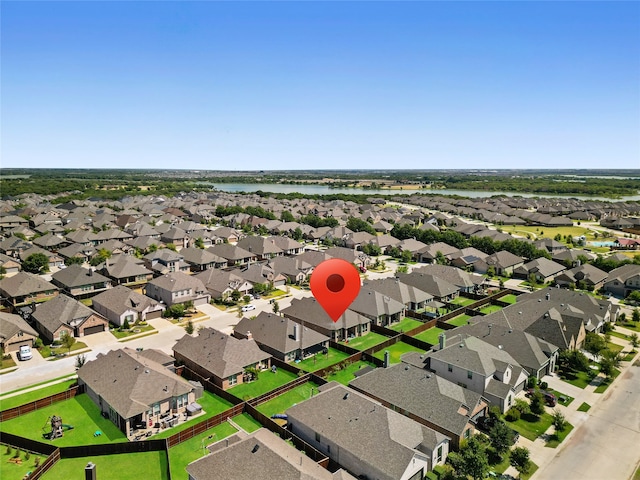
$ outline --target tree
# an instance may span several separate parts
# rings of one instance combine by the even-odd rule
[[[80,257],[72,257],[65,259],[65,261],[64,262],[66,266],[77,265],[81,265],[84,263],[84,259]]]
[[[190,319],[188,319],[186,324],[185,326],[185,330],[187,334],[192,335],[194,331],[194,325],[192,320]]]
[[[236,302],[240,299],[242,295],[240,291],[236,289],[234,289],[231,293],[231,297],[234,302]]]
[[[45,254],[41,253],[35,253],[30,255],[23,261],[22,265],[22,269],[27,272],[37,274],[43,273],[49,271],[49,259]]]
[[[557,433],[561,432],[565,430],[567,424],[566,419],[564,415],[560,410],[556,409],[554,409],[552,414],[553,422],[554,427],[556,432]]]
[[[637,348],[640,344],[640,342],[638,338],[638,334],[634,332],[634,333],[631,334],[629,338],[631,344],[634,349]]]
[[[112,256],[112,252],[104,248],[98,250],[98,251],[90,261],[90,266],[95,266],[99,265],[103,263]]]
[[[531,465],[530,458],[530,453],[528,449],[524,447],[515,447],[511,452],[509,461],[511,466],[512,466],[519,472],[520,476],[527,473],[530,469]]]
[[[597,360],[599,356],[601,351],[605,349],[607,345],[603,337],[596,333],[591,332],[587,332],[584,343],[584,349],[588,352],[592,354]]]
[[[636,323],[640,322],[640,309],[636,308],[635,308],[632,313],[632,321]]]
[[[279,312],[279,303],[275,300],[274,299],[272,309],[273,313],[278,314]]]
[[[82,355],[78,355],[76,358],[75,366],[76,370],[77,370],[83,366],[86,362],[86,357],[83,353]]]
[[[353,217],[349,217],[347,221],[346,228],[356,232],[364,231],[371,234],[375,236],[376,232],[370,223],[364,220],[357,218]]]
[[[622,359],[619,352],[615,352],[609,349],[602,350],[602,357],[600,361],[600,370],[608,379],[612,379],[615,369],[619,367]]]
[[[544,413],[544,398],[542,394],[539,390],[535,390],[531,395],[530,400],[530,407],[531,413],[538,416]]]
[[[513,437],[513,433],[509,427],[501,420],[497,420],[489,431],[488,433],[491,445],[495,451],[500,457],[507,452],[512,443]]]
[[[628,302],[635,304],[640,304],[640,291],[636,290],[634,290],[627,296],[625,300]]]
[[[205,248],[204,241],[202,237],[198,237],[195,241],[195,243],[194,244],[196,248],[203,249]]]
[[[3,279],[5,277],[6,273],[6,268],[2,265],[0,265],[0,279]]]
[[[464,476],[471,476],[474,480],[484,478],[489,470],[488,458],[486,452],[486,447],[475,435],[466,441],[460,449],[457,456],[453,458],[452,465],[458,473]]]
[[[175,244],[173,243],[167,243],[166,246],[166,248],[173,251],[177,251],[177,248]]]
[[[61,342],[64,347],[68,349],[68,353],[70,353],[70,351],[73,346],[76,342],[76,341],[75,337],[74,337],[67,332],[64,332],[61,337]]]
[[[412,261],[413,257],[413,254],[408,250],[403,250],[401,254],[401,258],[402,262],[408,263],[408,262]]]
[[[251,297],[247,294],[242,297],[244,303],[247,304],[251,301]]]
[[[444,255],[441,251],[437,251],[436,253],[435,262],[436,264],[441,265],[447,265],[448,263],[448,261]]]
[[[290,211],[286,210],[283,210],[281,216],[281,221],[286,222],[294,222],[295,220],[294,216],[293,215]]]

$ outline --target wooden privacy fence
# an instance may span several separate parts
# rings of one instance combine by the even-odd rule
[[[79,385],[70,388],[62,392],[54,394],[45,398],[41,399],[18,406],[0,412],[0,422],[9,420],[34,411],[50,406],[54,404],[74,397],[85,392],[85,388],[84,385]]]
[[[215,416],[208,418],[181,431],[167,438],[167,444],[168,448],[173,447],[225,422],[229,418],[242,414],[244,411],[244,403],[241,403]]]
[[[311,374],[307,373],[271,391],[249,400],[246,403],[254,407],[255,407],[293,389],[310,381],[311,377]]]

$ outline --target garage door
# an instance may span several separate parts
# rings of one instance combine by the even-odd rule
[[[158,311],[148,312],[146,315],[146,320],[148,320],[157,318],[161,318],[163,311],[161,310],[156,310]]]
[[[84,335],[89,335],[102,332],[105,330],[105,326],[106,325],[102,324],[101,325],[97,325],[92,327],[87,327],[84,331]]]

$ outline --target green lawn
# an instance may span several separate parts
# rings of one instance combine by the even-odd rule
[[[613,378],[610,380],[604,380],[601,384],[597,386],[594,392],[597,393],[604,393],[609,386],[621,372],[618,368],[614,369]]]
[[[612,336],[614,336],[620,338],[624,340],[630,340],[630,336],[616,331],[609,331],[611,332],[607,332]]]
[[[540,417],[530,414],[525,414],[518,420],[514,422],[505,421],[509,426],[520,433],[524,437],[534,442],[536,438],[546,432],[551,425],[552,425],[553,419],[551,415],[547,413],[543,413]]]
[[[569,405],[573,402],[574,398],[568,395],[553,389],[548,389],[547,391],[554,394],[558,400],[558,403],[564,406],[568,406]],[[563,403],[560,399],[565,397],[565,401]]]
[[[586,412],[592,407],[588,404],[589,403],[584,402],[577,408],[577,411]]]
[[[502,309],[502,307],[498,305],[487,305],[479,309],[480,313],[488,314],[496,312]]]
[[[2,395],[6,396],[6,395],[15,393],[27,390],[32,388],[46,385],[56,381],[60,381],[64,379],[71,378],[73,376],[68,374],[53,379],[47,380],[27,386],[12,390],[8,392],[2,392]],[[75,373],[72,378],[76,378]]]
[[[352,380],[356,378],[354,373],[360,369],[368,365],[375,368],[375,365],[369,362],[363,361],[358,361],[350,364],[345,368],[337,372],[331,374],[327,376],[327,381],[336,381],[345,385],[348,385]]]
[[[312,357],[305,359],[305,360],[295,364],[295,366],[308,372],[313,372],[335,364],[340,362],[349,356],[349,354],[340,351],[332,348],[328,348],[328,352],[326,355],[321,352],[317,353]]]
[[[20,465],[9,461],[10,458],[14,457],[15,449],[11,449],[11,453],[7,453],[7,447],[3,443],[0,447],[2,454],[0,458],[0,478],[3,480],[22,480],[28,471],[33,471],[37,468],[35,465],[36,458],[39,458],[39,462],[42,463],[47,457],[43,455],[29,454],[29,459],[26,459],[24,451],[20,453],[19,458],[23,461]]]
[[[0,366],[0,369],[6,369],[17,366],[12,356],[7,354],[2,358]]]
[[[413,329],[423,324],[422,322],[406,317],[398,323],[387,327],[388,328],[397,332],[403,333]]]
[[[472,318],[470,315],[465,314],[461,314],[451,319],[446,321],[446,323],[457,326],[460,326],[467,325],[469,319]]]
[[[169,456],[172,479],[177,480],[188,478],[185,468],[188,464],[198,459],[208,453],[207,446],[225,438],[237,432],[238,431],[227,422],[223,423],[169,449]],[[136,477],[130,476],[126,476],[122,479],[131,479]],[[154,480],[154,477],[144,476],[150,480]],[[100,476],[97,477],[102,480]]]
[[[233,406],[230,402],[214,394],[204,390],[202,397],[196,401],[201,405],[203,410],[205,413],[194,418],[175,427],[170,428],[163,430],[158,434],[151,437],[151,439],[161,439],[169,437],[194,425],[201,422],[206,419],[214,416],[227,410]]]
[[[268,392],[297,378],[295,374],[282,369],[277,369],[276,373],[269,371],[264,371],[260,373],[258,379],[252,382],[238,385],[228,390],[232,394],[241,399],[247,400]]]
[[[54,394],[62,392],[68,389],[72,385],[76,383],[76,379],[73,379],[46,387],[40,388],[31,392],[27,392],[3,399],[0,399],[0,410],[4,410],[38,400]]]
[[[262,426],[261,424],[247,413],[244,413],[232,418],[233,421],[244,430],[249,433],[251,433],[261,428]]]
[[[617,353],[622,351],[624,347],[620,346],[620,345],[609,342],[607,342],[607,348],[613,352],[615,352]]]
[[[390,355],[390,363],[392,364],[400,362],[400,357],[405,353],[414,351],[417,352],[424,353],[424,350],[412,346],[403,342],[397,342],[397,343],[386,348],[374,354],[375,357],[384,360],[384,351],[389,351]]]
[[[350,347],[361,351],[366,350],[387,340],[389,338],[374,332],[370,332],[362,336],[351,339],[347,342],[340,342]]]
[[[623,327],[627,329],[632,330],[636,332],[640,333],[640,322],[625,322],[625,323],[621,325]]]
[[[580,371],[573,372],[567,371],[565,372],[561,372],[561,378],[562,380],[575,386],[582,389],[586,388],[586,386],[590,384],[591,380],[586,372]]]
[[[438,344],[438,338],[439,334],[446,331],[438,327],[434,327],[418,334],[413,337],[423,341],[424,341],[432,345]]]
[[[628,353],[621,359],[624,361],[632,361],[635,357],[637,353],[636,351],[633,351]]]
[[[508,294],[504,296],[499,298],[500,301],[511,304],[515,304],[517,301],[517,296],[513,294]]]
[[[123,433],[108,419],[102,417],[99,409],[85,393],[70,399],[4,422],[0,426],[1,430],[35,440],[60,446],[83,445],[127,441]],[[64,431],[63,437],[53,440],[47,440],[42,437],[43,433],[50,431],[49,417],[54,415],[61,416],[63,424],[73,425],[74,429]],[[94,437],[94,432],[98,430],[102,432],[102,436]]]
[[[477,300],[470,299],[465,297],[461,296],[457,297],[452,301],[449,303],[456,305],[463,306],[467,306],[472,304],[476,302]]]
[[[563,431],[558,433],[554,433],[550,438],[548,442],[546,442],[545,446],[551,448],[556,448],[566,437],[574,428],[570,423],[568,423]]]
[[[63,346],[50,347],[50,359],[56,358],[56,355],[60,355],[60,359],[65,356],[70,355],[74,352],[88,348],[86,344],[77,340],[69,349]]]
[[[110,330],[110,331],[117,339],[121,339],[147,332],[155,331],[156,329],[148,324],[143,326],[137,325],[133,326],[129,331],[119,331],[118,329]]]
[[[84,480],[85,476],[84,468],[90,460],[96,465],[96,476],[101,480],[114,480],[143,478],[163,480],[167,479],[167,459],[164,451],[136,453],[75,458],[59,460],[42,478],[46,480],[56,480],[60,479],[71,480]]]
[[[258,411],[270,417],[274,414],[283,413],[289,408],[294,405],[310,398],[314,394],[318,393],[317,385],[312,382],[307,382],[260,405],[257,408]]]

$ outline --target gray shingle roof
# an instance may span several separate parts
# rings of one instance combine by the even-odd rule
[[[53,291],[58,291],[59,289],[51,283],[34,274],[23,272],[19,272],[15,275],[10,277],[6,277],[0,281],[0,291],[4,292],[9,297],[18,297],[38,292]]]
[[[86,269],[78,265],[72,265],[51,275],[52,279],[62,285],[69,288],[77,287],[81,286],[106,282],[110,284],[112,280],[96,272],[89,269]]]
[[[32,313],[32,317],[48,331],[53,333],[63,324],[76,327],[82,324],[86,319],[92,315],[101,316],[88,307],[74,299],[65,295],[61,294],[52,299],[37,306],[35,312]]]
[[[337,330],[345,327],[349,328],[357,325],[368,324],[372,321],[348,308],[335,323],[314,298],[307,297],[299,299],[293,298],[290,306],[282,310],[283,315],[296,321],[299,323],[303,321],[308,324],[313,324],[328,330]]]
[[[5,340],[10,338],[21,331],[37,337],[38,333],[24,320],[20,316],[4,312],[0,312],[0,338],[3,344]]]
[[[128,310],[134,310],[140,312],[151,305],[157,305],[158,302],[146,296],[136,292],[123,285],[119,285],[111,289],[109,289],[92,298],[93,305],[102,305],[109,310],[114,312],[119,315]]]

